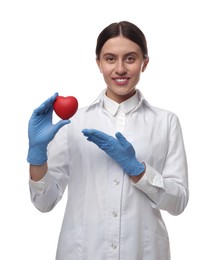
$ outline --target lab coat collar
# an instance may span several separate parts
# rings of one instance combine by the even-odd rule
[[[123,108],[125,112],[126,113],[137,108],[141,106],[143,102],[148,103],[144,97],[140,90],[136,89],[136,93],[134,96],[122,103],[121,104],[123,104]],[[111,107],[110,108],[110,113],[114,115],[117,111],[120,104],[119,104],[111,100],[107,97],[106,98],[105,92],[106,94],[106,89],[104,89],[94,101],[91,105],[89,105],[86,111],[90,110],[98,104],[102,105],[102,107],[104,106],[105,102],[111,102],[110,103]]]
[[[104,94],[103,101],[103,105],[106,110],[111,114],[114,116],[120,111],[125,114],[129,113],[132,110],[139,104],[139,101],[137,93],[135,93],[132,97],[121,103],[120,104],[114,101],[109,98]]]

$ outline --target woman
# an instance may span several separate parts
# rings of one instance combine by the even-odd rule
[[[146,39],[143,33],[137,26],[127,21],[111,24],[102,31],[97,39],[96,54],[97,65],[103,75],[106,87],[100,94],[94,103],[87,107],[79,109],[71,120],[62,120],[55,125],[52,124],[53,104],[58,94],[53,95],[34,111],[29,122],[29,148],[27,160],[30,164],[30,186],[32,202],[41,212],[51,211],[61,198],[67,186],[68,188],[68,199],[58,244],[56,260],[80,259],[93,260],[120,260],[170,260],[169,238],[160,211],[164,210],[173,215],[177,215],[183,212],[187,205],[188,199],[188,182],[186,157],[181,128],[177,116],[171,112],[151,106],[136,87],[140,79],[140,74],[145,71],[149,61]]]

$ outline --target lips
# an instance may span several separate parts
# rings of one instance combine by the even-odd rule
[[[117,78],[112,78],[113,80],[116,84],[121,86],[127,84],[130,78],[128,77],[115,77]]]

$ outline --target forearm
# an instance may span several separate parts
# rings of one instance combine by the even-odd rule
[[[40,180],[44,177],[47,172],[48,169],[47,164],[46,162],[45,164],[41,165],[34,165],[30,164],[29,169],[30,176],[31,180],[35,181],[39,181]]]
[[[30,165],[30,176],[29,185],[30,189],[31,199],[36,208],[40,210],[42,212],[47,212],[54,208],[54,207],[60,199],[62,195],[61,188],[59,187],[60,183],[55,177],[50,174],[46,172],[47,166],[45,163],[44,165],[38,166]]]
[[[152,206],[156,208],[164,210],[168,212],[173,215],[177,215],[183,212],[187,204],[188,200],[188,189],[186,181],[181,181],[175,178],[164,178],[153,168],[146,164],[146,172],[144,176],[137,182],[133,183],[137,188],[141,190],[150,198]]]
[[[31,198],[34,205],[42,212],[47,212],[54,208],[54,207],[61,198],[66,187],[68,182],[69,177],[68,158],[68,154],[66,150],[62,151],[64,149],[65,145],[62,140],[66,138],[59,139],[58,146],[55,143],[57,138],[55,138],[53,147],[49,146],[49,153],[48,164],[46,163],[42,165],[38,166],[32,165],[29,166],[30,172],[30,178],[29,182]]]

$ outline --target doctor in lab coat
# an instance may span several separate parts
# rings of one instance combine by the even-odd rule
[[[177,115],[172,112],[152,106],[145,98],[140,90],[136,88],[139,82],[141,73],[145,71],[149,61],[148,52],[145,36],[137,26],[127,21],[108,25],[101,33],[97,39],[96,52],[96,61],[106,85],[93,103],[86,107],[79,108],[76,114],[69,120],[62,120],[53,126],[52,122],[53,104],[58,94],[57,92],[34,110],[29,122],[29,148],[27,159],[30,165],[30,176],[29,183],[32,202],[40,211],[45,212],[52,210],[61,199],[66,188],[68,189],[68,195],[66,208],[57,247],[56,260],[171,260],[168,233],[161,214],[161,209],[173,215],[180,215],[187,206],[189,194],[186,156],[181,127]]]

